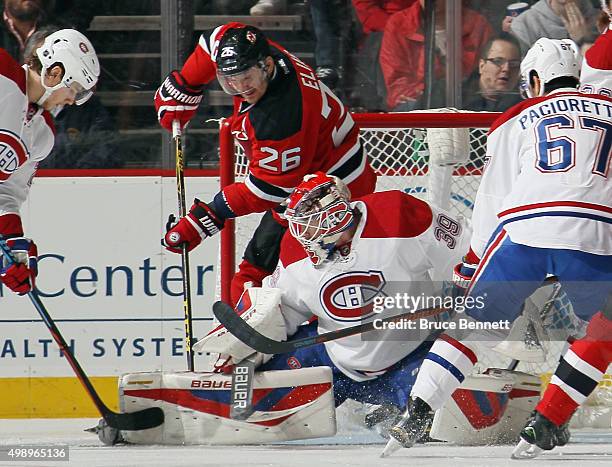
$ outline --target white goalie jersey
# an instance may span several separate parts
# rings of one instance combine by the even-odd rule
[[[334,258],[315,268],[301,245],[287,232],[282,242],[279,264],[275,272],[264,281],[264,287],[279,287],[282,291],[281,307],[289,336],[296,332],[299,325],[316,315],[319,333],[337,330],[382,317],[427,307],[426,299],[439,293],[437,280],[450,279],[453,265],[460,261],[462,253],[467,251],[471,230],[450,215],[398,190],[371,194],[353,202],[352,206],[362,213],[348,255],[336,253]],[[325,343],[328,354],[336,366],[355,381],[364,381],[384,373],[387,369],[412,352],[431,334],[430,325],[423,322],[415,330],[378,330]],[[441,318],[430,318],[432,323]]]

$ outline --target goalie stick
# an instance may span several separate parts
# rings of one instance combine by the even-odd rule
[[[53,320],[47,311],[35,290],[32,290],[27,294],[36,309],[65,357],[101,415],[108,425],[119,430],[142,430],[160,426],[164,421],[164,414],[161,408],[157,407],[152,407],[139,411],[128,413],[117,413],[109,409],[100,398],[94,387],[67,344]],[[4,239],[0,235],[0,249],[9,264],[14,264],[15,260],[11,252]]]
[[[373,321],[346,328],[296,340],[284,341],[276,341],[263,335],[253,328],[238,315],[231,306],[221,301],[216,301],[213,306],[213,313],[220,323],[224,326],[235,336],[251,348],[265,354],[279,354],[293,351],[300,348],[307,347],[342,338],[370,331],[375,329]],[[388,317],[377,319],[377,323],[386,323],[404,320],[412,321],[440,314],[449,311],[443,307],[432,307],[412,312],[412,311]]]

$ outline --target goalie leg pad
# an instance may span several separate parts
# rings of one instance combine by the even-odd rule
[[[529,418],[539,398],[540,390],[540,380],[538,376],[510,370],[489,369],[483,374],[468,376],[460,387],[435,415],[430,435],[433,438],[455,443],[461,445],[481,445],[515,443],[520,432]]]
[[[119,383],[120,407],[122,412],[130,412],[149,407],[160,407],[164,410],[165,422],[161,426],[146,430],[120,432],[127,443],[140,444],[196,445],[201,444],[225,445],[254,444],[332,436],[336,433],[335,414],[331,370],[325,367],[294,370],[256,372],[253,385],[254,395],[253,400],[255,411],[245,422],[229,419],[230,405],[231,376],[215,373],[135,373],[122,376]]]

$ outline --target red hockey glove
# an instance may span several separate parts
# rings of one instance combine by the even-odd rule
[[[13,291],[20,295],[24,295],[34,289],[35,285],[35,278],[37,275],[37,248],[34,242],[30,239],[22,237],[7,239],[6,243],[10,250],[15,261],[15,264],[10,264],[7,258],[2,258],[2,266],[0,269],[0,280]]]
[[[172,131],[172,122],[179,119],[181,128],[193,117],[202,99],[202,87],[193,87],[188,84],[179,72],[175,70],[171,72],[158,89],[155,94],[154,100],[159,122],[163,128]]]
[[[178,223],[174,223],[174,216],[171,215],[166,227],[167,232],[162,240],[162,245],[169,251],[176,253],[181,253],[181,245],[186,243],[189,252],[198,245],[204,239],[212,236],[217,233],[223,228],[224,220],[218,217],[207,204],[195,199],[188,215],[180,219]]]
[[[453,284],[453,288],[452,293],[454,297],[464,296],[470,284],[472,278],[476,270],[477,266],[476,264],[472,264],[465,262],[466,258],[464,258],[464,262],[458,264],[454,267],[453,272],[453,276],[452,280]]]

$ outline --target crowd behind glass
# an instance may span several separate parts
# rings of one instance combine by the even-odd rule
[[[453,38],[447,34],[447,0],[194,0],[188,4],[196,17],[214,24],[215,16],[232,15],[260,21],[269,16],[284,16],[287,20],[263,32],[313,67],[319,79],[327,84],[352,110],[358,112],[401,111],[452,106],[472,111],[503,111],[521,100],[518,88],[521,57],[539,37],[571,38],[585,51],[598,35],[599,0],[534,0],[523,2],[508,0],[453,0],[461,13],[460,27]],[[3,19],[0,23],[0,45],[21,62],[26,63],[35,45],[31,41],[33,33],[47,27],[75,27],[88,35],[99,55],[102,71],[96,95],[87,104],[63,109],[55,117],[58,137],[52,154],[40,168],[79,169],[162,168],[161,147],[165,140],[157,121],[153,103],[153,94],[168,70],[162,70],[160,27],[151,27],[150,17],[162,14],[161,1],[148,0],[91,2],[87,0],[3,0]],[[217,119],[231,114],[231,99],[214,83],[207,91],[197,116],[190,124],[185,149],[189,168],[215,168],[218,162]],[[452,64],[460,66],[461,92],[451,100],[447,95],[446,70]],[[448,44],[461,38],[460,63],[450,54]],[[434,39],[431,46],[425,35],[425,21],[431,22]],[[190,49],[196,46],[200,31],[195,28]],[[423,15],[424,7],[430,7],[429,14]]]

